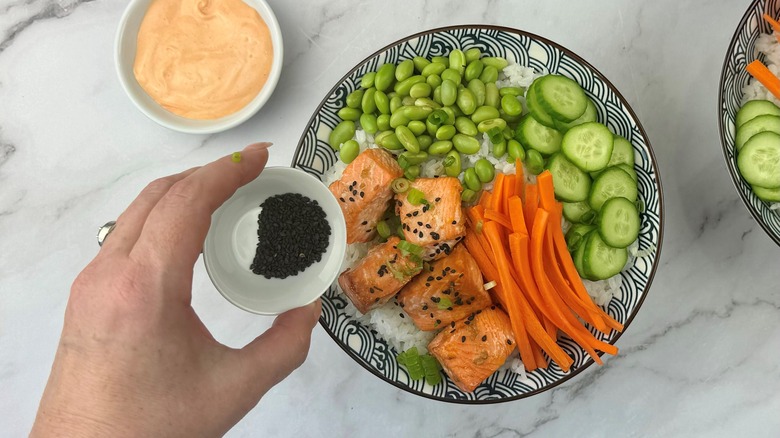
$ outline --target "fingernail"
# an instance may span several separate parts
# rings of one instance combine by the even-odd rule
[[[317,299],[315,302],[310,304],[313,308],[313,319],[315,324],[319,319],[321,315],[322,305],[321,299]]]
[[[259,143],[255,143],[247,146],[244,150],[247,151],[256,151],[260,150],[267,149],[272,146],[272,143],[268,142],[261,142]]]

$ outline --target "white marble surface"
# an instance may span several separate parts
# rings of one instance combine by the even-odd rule
[[[749,1],[579,1],[297,1],[269,0],[283,28],[285,55],[283,78],[264,110],[242,126],[216,136],[178,134],[156,125],[135,109],[121,90],[113,66],[114,31],[126,2],[114,0],[0,0],[0,436],[27,435],[53,358],[71,280],[96,253],[95,230],[101,223],[117,216],[148,180],[211,160],[257,140],[273,140],[271,165],[287,165],[307,120],[326,92],[350,67],[385,44],[420,30],[452,24],[485,23],[516,27],[551,38],[591,61],[621,90],[640,117],[658,156],[665,191],[666,223],[661,265],[646,302],[619,344],[621,354],[553,390],[525,400],[489,406],[462,406],[431,401],[405,393],[379,380],[348,358],[318,326],[308,360],[297,372],[273,390],[231,431],[230,436],[447,436],[468,437],[573,436],[778,436],[780,425],[780,250],[752,220],[729,181],[718,142],[716,107],[719,72],[728,41]],[[241,346],[270,325],[270,319],[248,315],[220,298],[199,263],[195,272],[194,306],[217,338],[232,346]]]

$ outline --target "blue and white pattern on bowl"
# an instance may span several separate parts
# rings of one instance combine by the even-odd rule
[[[749,83],[750,76],[745,69],[746,65],[756,59],[758,54],[754,47],[758,36],[763,33],[771,33],[771,26],[761,17],[765,12],[776,19],[780,14],[780,0],[755,0],[749,7],[739,24],[727,51],[721,75],[719,98],[719,129],[724,157],[735,187],[752,216],[773,240],[780,246],[780,211],[772,211],[767,203],[759,199],[753,192],[750,186],[740,175],[737,165],[737,155],[735,147],[735,116],[741,106],[743,95],[742,89]],[[757,58],[763,60],[763,55]]]
[[[490,26],[458,26],[432,30],[414,35],[392,44],[370,56],[349,72],[331,91],[315,112],[300,140],[292,165],[320,177],[338,158],[327,142],[329,133],[339,121],[337,110],[344,106],[346,96],[359,86],[359,80],[364,73],[375,70],[385,62],[397,62],[417,56],[427,57],[444,55],[455,48],[465,49],[477,46],[487,56],[501,56],[539,71],[562,74],[577,80],[598,107],[599,120],[606,123],[612,131],[629,139],[635,147],[639,195],[645,206],[639,240],[640,249],[654,248],[650,255],[637,261],[632,268],[622,273],[621,291],[608,305],[607,312],[627,327],[641,306],[656,270],[663,234],[663,209],[661,186],[655,158],[643,129],[625,100],[595,68],[568,50],[541,37],[514,29]],[[528,374],[530,381],[521,382],[516,374],[507,371],[494,373],[472,393],[462,392],[448,377],[435,387],[420,381],[411,381],[403,368],[399,367],[395,359],[397,352],[374,332],[348,317],[344,311],[348,299],[333,286],[323,297],[322,325],[339,345],[360,364],[379,377],[400,388],[421,396],[455,403],[491,403],[523,398],[549,389],[579,373],[593,362],[581,348],[564,335],[559,338],[559,343],[575,362],[567,374],[555,365]],[[615,343],[620,333],[598,336],[606,342]]]

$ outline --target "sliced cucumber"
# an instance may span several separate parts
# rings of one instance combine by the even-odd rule
[[[628,251],[624,248],[615,248],[608,245],[602,239],[600,233],[593,232],[588,235],[585,245],[582,263],[583,269],[589,278],[599,280],[607,279],[621,272],[628,260]]]
[[[767,202],[780,202],[780,188],[770,189],[765,188],[758,186],[752,186],[753,191],[756,196],[760,199]]]
[[[546,112],[555,119],[565,122],[571,122],[582,116],[586,109],[588,99],[584,92],[577,82],[565,76],[550,74],[541,78],[537,86],[536,97],[539,103]]]
[[[516,138],[525,149],[531,148],[536,150],[545,155],[550,155],[559,151],[561,146],[562,135],[556,130],[543,125],[533,117],[527,114],[520,122],[517,128],[516,134]]]
[[[762,132],[755,135],[747,142],[739,153],[737,159],[737,163],[741,174],[746,181],[752,185],[770,189],[780,188],[780,135],[772,132]]]
[[[594,182],[592,186],[588,201],[593,210],[600,211],[604,203],[610,199],[620,197],[626,198],[633,203],[637,198],[637,184],[628,173],[618,167],[613,167],[603,172]]]
[[[583,201],[587,199],[590,192],[592,182],[590,177],[567,159],[560,153],[556,153],[548,161],[547,167],[552,175],[553,181],[554,191],[557,198],[569,202],[574,202]]]
[[[623,248],[627,247],[637,239],[639,233],[640,223],[639,214],[634,203],[624,198],[620,197],[610,199],[604,203],[599,214],[598,228],[601,236],[605,243],[616,248]]]
[[[563,202],[563,216],[569,221],[573,223],[590,223],[595,217],[595,213],[586,201],[582,201],[580,202]]]
[[[615,134],[613,144],[613,149],[608,166],[612,166],[622,164],[626,164],[633,166],[635,163],[634,149],[632,145],[628,140],[621,136]]]
[[[592,100],[588,98],[585,112],[577,119],[571,122],[565,122],[555,119],[554,120],[554,124],[556,129],[563,133],[567,131],[571,128],[578,125],[589,122],[596,122],[598,119],[598,114],[597,109],[595,105]]]
[[[613,149],[614,138],[612,134],[607,127],[597,122],[589,122],[574,127],[567,131],[562,140],[562,151],[571,162],[584,171],[589,172],[597,171],[606,167],[609,162]]]
[[[565,237],[567,244],[570,251],[574,251],[578,249],[580,245],[584,243],[584,239],[587,234],[592,231],[596,229],[595,225],[578,224],[574,224],[567,232]]]
[[[735,139],[735,147],[739,152],[748,140],[758,133],[768,131],[780,134],[780,116],[770,115],[760,115],[748,121],[742,126],[737,131]]]
[[[617,165],[617,167],[623,170],[631,176],[635,183],[637,183],[638,179],[638,175],[633,166],[629,166],[629,165],[625,163],[622,163]]]
[[[548,127],[553,128],[555,127],[553,118],[545,111],[539,103],[536,93],[537,93],[537,85],[541,78],[537,78],[528,89],[526,95],[526,104],[531,115],[535,119],[540,123]]]
[[[736,127],[738,128],[748,121],[756,117],[763,115],[771,115],[780,116],[780,108],[772,102],[767,100],[756,100],[754,101],[750,101],[743,105],[737,113],[735,123]]]
[[[593,230],[582,236],[579,244],[575,250],[573,254],[573,261],[576,269],[581,278],[590,279],[592,278],[585,272],[583,261],[587,243],[590,238],[593,234],[598,234],[597,231]]]

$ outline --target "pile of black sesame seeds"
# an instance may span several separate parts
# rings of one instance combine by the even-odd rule
[[[316,201],[295,193],[287,193],[270,197],[260,205],[261,209],[258,219],[258,243],[255,257],[250,267],[254,273],[269,278],[278,278],[283,279],[297,274],[320,260],[327,249],[331,232],[325,213]]]

